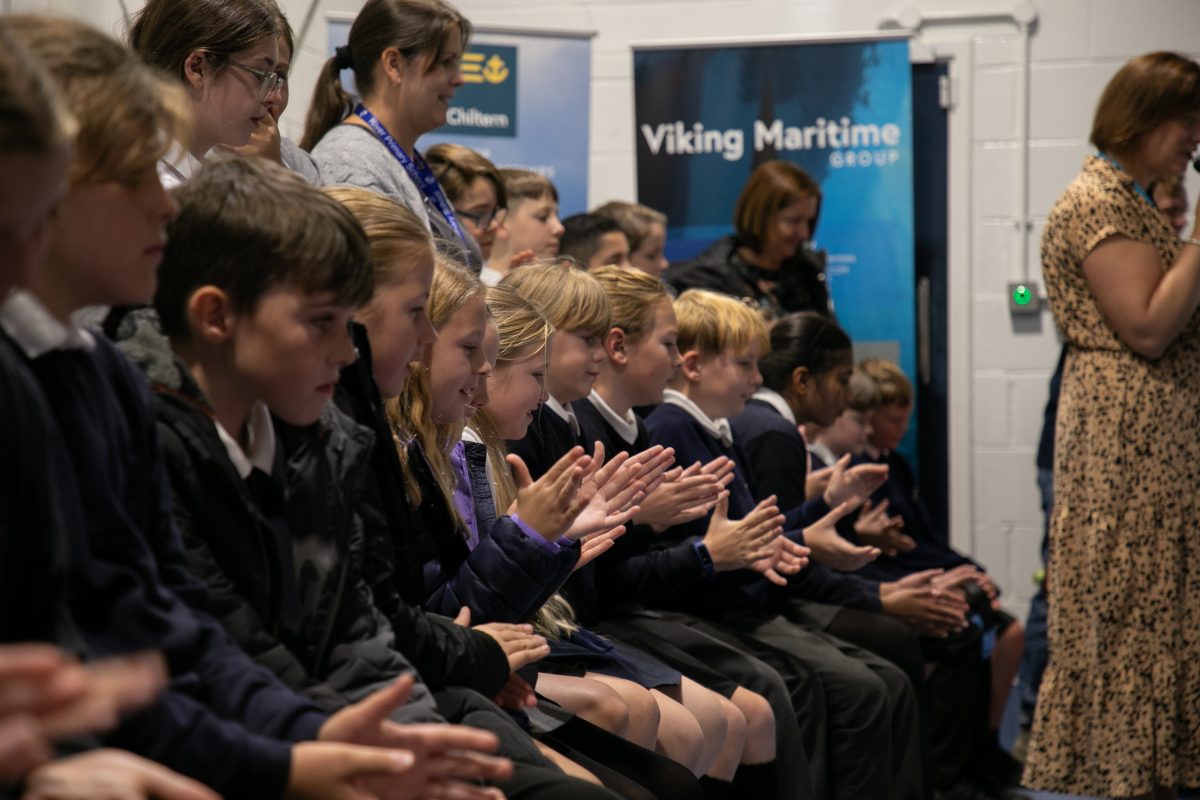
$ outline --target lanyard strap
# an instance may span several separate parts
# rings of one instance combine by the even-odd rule
[[[452,207],[428,165],[417,151],[411,158],[394,139],[380,121],[360,103],[356,107],[354,113],[367,124],[389,150],[423,194],[440,212],[461,242],[465,245],[466,239]]]
[[[1133,185],[1138,194],[1154,209],[1157,211],[1157,207],[1147,190],[1134,180]],[[1099,152],[1098,155],[1107,161],[1114,167],[1119,170],[1128,174],[1122,165],[1107,153]]]

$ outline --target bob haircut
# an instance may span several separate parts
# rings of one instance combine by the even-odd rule
[[[501,283],[514,289],[537,307],[546,317],[554,328],[586,337],[604,337],[610,329],[611,313],[609,301],[604,290],[596,279],[573,264],[570,259],[537,262],[518,268],[505,277]]]
[[[755,169],[744,186],[734,208],[734,225],[738,243],[756,252],[761,250],[768,229],[775,215],[784,208],[806,197],[814,197],[817,201],[817,215],[819,219],[821,196],[820,187],[814,179],[798,166],[790,162],[779,160],[764,162]]]
[[[1136,149],[1147,134],[1165,122],[1200,114],[1200,64],[1176,53],[1160,51],[1139,56],[1126,63],[1109,81],[1099,99],[1094,117],[1090,140],[1099,150],[1127,154]]]
[[[495,191],[497,199],[497,208],[506,208],[507,202],[504,180],[499,170],[492,162],[476,151],[456,143],[440,143],[426,150],[424,156],[451,203],[457,202],[476,180],[482,178],[491,183]]]
[[[678,324],[678,347],[680,354],[695,350],[703,357],[715,357],[728,350],[740,355],[758,345],[760,358],[769,351],[770,337],[767,324],[757,312],[738,299],[710,291],[693,289],[684,292],[673,302]]]

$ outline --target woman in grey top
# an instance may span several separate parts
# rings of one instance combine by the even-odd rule
[[[482,261],[477,243],[456,218],[448,199],[418,151],[415,142],[423,134],[445,124],[449,102],[463,81],[459,63],[470,32],[470,22],[443,0],[368,0],[351,26],[348,43],[338,49],[319,74],[301,146],[312,151],[324,184],[349,184],[376,191],[406,205],[424,222],[444,249],[477,271]],[[342,69],[352,69],[361,103],[349,94],[339,82]]]

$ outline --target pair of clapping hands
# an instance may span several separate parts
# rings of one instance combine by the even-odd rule
[[[157,763],[121,750],[101,749],[55,759],[54,742],[113,728],[124,714],[151,703],[168,682],[165,662],[156,652],[81,663],[51,644],[0,645],[0,785],[23,783],[25,800],[123,800],[154,797],[160,800],[217,800],[214,791]],[[500,780],[511,774],[511,762],[489,755],[499,744],[492,733],[455,725],[398,725],[387,717],[406,702],[414,680],[409,676],[328,718],[319,731],[318,741],[294,744],[287,797],[341,800],[503,800],[500,790],[476,785],[478,780]]]

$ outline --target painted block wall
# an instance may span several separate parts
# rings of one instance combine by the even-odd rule
[[[1038,237],[1047,211],[1090,149],[1086,140],[1095,101],[1106,80],[1128,57],[1157,48],[1200,53],[1200,0],[1037,0],[1038,21],[1033,35],[1030,110],[1031,147],[1029,197],[1033,229],[1027,241],[1017,228],[1019,144],[1015,108],[1019,75],[1019,38],[1011,22],[929,24],[917,35],[915,51],[951,57],[955,102],[951,115],[951,336],[952,390],[950,411],[953,541],[986,564],[1006,590],[1010,610],[1023,616],[1033,589],[1041,527],[1033,464],[1048,380],[1059,346],[1050,314],[1015,324],[1006,309],[1006,282],[1017,275],[1022,248],[1027,248],[1034,277],[1041,277],[1037,259]],[[907,5],[927,14],[938,12],[1010,12],[1017,3],[992,0],[459,0],[459,6],[477,24],[594,31],[590,164],[590,200],[632,199],[635,185],[631,42],[871,32]],[[355,13],[360,0],[280,0],[298,32],[307,29],[294,62],[290,107],[284,120],[284,132],[298,139],[314,77],[324,59],[325,17],[330,12]],[[107,30],[119,31],[124,14],[141,6],[140,0],[6,0],[4,10],[50,10],[82,17]],[[1190,197],[1200,192],[1200,179],[1189,175]]]

